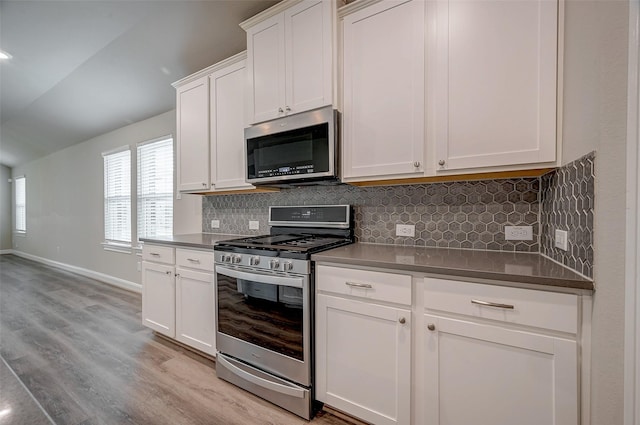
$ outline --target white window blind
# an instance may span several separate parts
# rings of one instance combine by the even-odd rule
[[[173,232],[173,139],[169,137],[153,141],[139,144],[137,148],[138,176],[137,207],[138,239],[142,237],[153,237],[170,236]]]
[[[17,177],[15,180],[15,230],[19,232],[26,232],[26,177]]]
[[[104,198],[105,242],[126,243],[130,244],[131,240],[131,153],[129,149],[109,154],[103,154],[104,160]]]

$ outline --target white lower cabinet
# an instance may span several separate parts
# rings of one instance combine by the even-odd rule
[[[143,249],[142,276],[142,320],[144,325],[162,334],[175,339],[189,346],[208,354],[215,355],[215,299],[213,279],[213,252],[179,248],[175,249],[169,246],[146,244]]]
[[[424,407],[425,425],[543,425],[578,425],[578,388],[577,341],[485,324],[434,316],[426,314],[425,318],[423,359],[425,392],[420,404]]]
[[[177,267],[176,272],[176,336],[177,340],[211,355],[215,355],[215,326],[213,274],[194,271]]]
[[[411,360],[412,356],[411,335],[411,275],[319,265],[317,269],[316,326],[316,398],[332,407],[376,425],[409,424],[411,416]]]
[[[175,337],[175,287],[174,266],[142,261],[142,316],[143,324],[156,331],[170,337]]]
[[[460,281],[431,277],[420,274],[319,262],[316,268],[316,368],[317,399],[331,407],[373,424],[456,425],[588,425],[590,395],[588,386],[590,363],[589,340],[591,296]]]
[[[420,386],[424,391],[415,395],[416,405],[421,406],[424,425],[542,425],[580,425],[579,337],[581,309],[578,295],[457,281],[437,278],[424,278],[424,314],[420,338],[422,347],[416,347],[418,363],[424,372]]]
[[[319,294],[317,298],[316,314],[318,322],[316,360],[317,398],[333,407],[375,424],[408,424],[410,419],[411,347],[410,310],[397,308]]]

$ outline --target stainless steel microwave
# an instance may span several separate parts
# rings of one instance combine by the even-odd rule
[[[255,185],[291,185],[320,184],[330,182],[339,182],[338,149],[338,112],[330,106],[281,118],[253,126],[245,129],[246,156],[246,181]]]

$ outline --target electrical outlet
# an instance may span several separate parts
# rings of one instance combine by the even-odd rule
[[[214,219],[216,220],[211,220],[211,228],[214,229],[219,229],[220,227],[220,220]]]
[[[533,233],[532,226],[505,226],[505,240],[533,240]]]
[[[259,230],[259,221],[250,220],[249,223],[249,229],[252,230]]]
[[[565,251],[569,250],[568,249],[568,232],[563,230],[557,229],[555,231],[555,247]]]
[[[412,237],[415,236],[415,225],[408,225],[396,224],[396,236]]]

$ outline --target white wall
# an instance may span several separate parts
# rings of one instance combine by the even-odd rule
[[[5,250],[10,250],[12,247],[11,243],[12,233],[12,195],[13,185],[8,181],[11,177],[11,168],[0,164],[0,251]]]
[[[26,164],[14,167],[13,176],[27,175],[27,236],[14,236],[13,249],[32,255],[101,273],[130,282],[140,284],[141,276],[137,269],[138,255],[104,251],[101,245],[104,237],[103,216],[103,162],[102,153],[129,144],[134,152],[136,143],[170,134],[175,135],[175,110],[116,130]],[[200,198],[192,194],[175,203],[174,221],[176,233],[200,232],[202,227]],[[134,215],[136,202],[134,198],[132,207]]]
[[[596,186],[594,236],[594,277],[597,289],[594,295],[592,367],[591,424],[619,425],[623,423],[624,371],[623,367],[624,325],[624,294],[625,196],[627,61],[628,29],[628,2],[617,0],[568,0],[565,4],[566,19],[565,34],[563,143],[563,162],[567,163],[591,151],[596,150]]]

